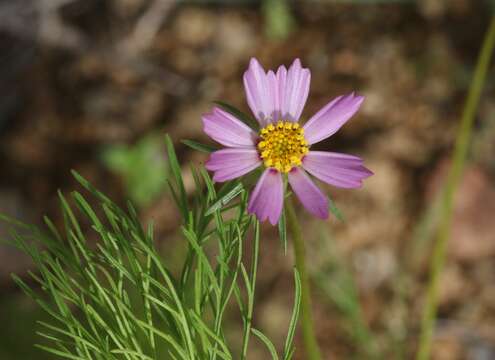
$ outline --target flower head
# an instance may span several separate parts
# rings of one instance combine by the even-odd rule
[[[257,60],[253,58],[244,76],[244,85],[249,106],[260,125],[261,129],[258,133],[229,113],[217,107],[203,116],[204,132],[226,148],[213,152],[206,165],[207,169],[214,172],[213,180],[219,182],[230,180],[244,175],[261,166],[265,168],[250,196],[248,210],[262,221],[268,219],[273,226],[278,222],[282,211],[284,198],[284,183],[283,178],[285,174],[293,191],[306,209],[315,216],[324,219],[328,218],[328,199],[311,179],[308,173],[326,183],[343,188],[359,188],[362,184],[362,180],[372,175],[359,157],[345,154],[310,150],[311,145],[330,137],[357,112],[364,98],[353,94],[338,97],[330,102],[314,115],[302,126],[298,123],[309,93],[310,69],[302,68],[300,60],[296,59],[288,70],[281,65],[276,72],[264,70]]]

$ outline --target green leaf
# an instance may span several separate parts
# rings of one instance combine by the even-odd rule
[[[204,153],[208,153],[208,154],[217,150],[219,148],[211,145],[203,144],[192,140],[188,140],[186,139],[181,141],[184,144],[189,147],[193,149]]]
[[[295,294],[294,305],[291,320],[290,320],[288,333],[284,347],[284,355],[283,359],[288,360],[291,358],[293,351],[293,343],[294,337],[296,330],[299,316],[301,301],[301,281],[300,276],[298,271],[295,267],[294,270],[295,290]]]
[[[0,221],[7,223],[13,226],[20,227],[28,229],[31,229],[36,228],[32,225],[31,225],[24,223],[5,214],[0,213]]]
[[[179,209],[180,209],[185,223],[187,221],[189,212],[187,202],[187,197],[181,171],[180,165],[178,160],[176,154],[172,141],[169,135],[167,134],[165,139],[170,169],[178,189],[177,197]]]
[[[337,207],[332,199],[328,198],[329,202],[329,210],[339,221],[344,222],[345,222],[345,219],[342,213]]]
[[[219,196],[219,199],[206,211],[205,216],[207,216],[211,214],[220,209],[231,201],[231,200],[244,191],[244,187],[241,183],[237,183],[233,188],[224,195],[223,196]]]
[[[254,328],[251,329],[251,330],[253,334],[257,336],[266,346],[270,353],[273,360],[279,360],[278,354],[277,353],[273,344],[266,335],[265,335],[260,331]]]
[[[231,114],[244,123],[257,132],[259,131],[259,124],[256,120],[249,116],[250,115],[245,114],[233,106],[225,102],[221,101],[215,101],[213,102],[222,108],[222,109]]]
[[[92,184],[76,171],[75,170],[71,170],[71,172],[75,179],[87,190],[101,201],[107,203],[112,203],[112,201],[105,195],[96,189]]]

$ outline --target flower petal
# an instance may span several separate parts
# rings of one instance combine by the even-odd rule
[[[248,104],[253,113],[258,120],[261,126],[266,126],[270,121],[274,111],[274,103],[272,91],[270,91],[270,86],[268,76],[263,68],[256,59],[252,58],[250,61],[249,68],[244,74],[243,80]]]
[[[240,148],[229,148],[216,151],[211,154],[209,159],[205,165],[206,169],[214,172],[213,180],[217,182],[222,182],[239,177],[257,168],[261,163],[258,152],[255,148],[244,149]]]
[[[249,127],[229,113],[215,106],[212,111],[202,116],[203,128],[205,133],[214,140],[223,145],[230,147],[251,147],[255,146],[256,133]]]
[[[355,95],[354,92],[348,95],[338,97],[326,105],[311,118],[304,126],[305,138],[310,145],[327,138],[337,132],[341,127],[348,120],[356,113],[363,101],[364,97]]]
[[[296,167],[291,170],[288,175],[288,181],[300,201],[307,210],[314,215],[322,219],[328,219],[328,199],[302,169]]]
[[[267,77],[269,92],[272,99],[272,105],[273,109],[270,115],[271,115],[269,119],[267,119],[267,123],[272,123],[276,122],[280,119],[281,121],[280,100],[280,89],[278,79],[276,74],[271,70],[267,72]]]
[[[309,94],[311,75],[309,69],[303,68],[299,59],[295,59],[288,71],[282,65],[277,71],[277,78],[279,85],[279,98],[281,118],[287,121],[298,121],[300,117]]]
[[[286,108],[286,96],[285,98],[287,79],[287,70],[285,66],[281,65],[277,70],[276,76],[277,90],[277,95],[275,103],[275,113],[278,114],[278,119],[285,120],[283,119],[282,110]],[[286,115],[286,111],[284,111],[284,115]]]
[[[249,68],[244,75],[244,83],[248,104],[262,126],[266,126],[270,123],[280,120],[291,121],[297,121],[301,115],[309,93],[310,81],[311,75],[309,69],[303,68],[299,59],[294,60],[288,71],[283,65],[279,67],[276,74],[270,70],[267,74],[257,60],[253,58],[250,62]]]
[[[343,188],[357,188],[362,186],[362,180],[374,174],[363,165],[363,160],[358,157],[346,154],[320,151],[310,151],[302,160],[304,169],[320,180],[332,185]]]
[[[283,183],[281,173],[273,169],[266,169],[258,181],[250,197],[248,207],[248,212],[255,215],[261,221],[268,219],[271,224],[273,225],[277,224],[281,215],[283,204],[284,194]]]

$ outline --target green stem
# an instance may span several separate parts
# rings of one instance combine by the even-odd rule
[[[248,288],[248,297],[247,312],[245,318],[243,340],[241,358],[243,360],[245,360],[247,356],[248,345],[250,336],[252,329],[252,323],[254,307],[254,297],[256,285],[257,271],[259,259],[260,226],[258,221],[256,221],[255,226],[255,233],[253,246],[252,253],[252,260],[249,281],[250,282],[245,284]]]
[[[294,245],[294,250],[296,266],[301,278],[301,322],[303,335],[303,339],[306,353],[306,359],[311,360],[321,360],[321,355],[315,335],[311,305],[311,299],[309,277],[306,266],[305,257],[305,248],[301,228],[296,215],[292,200],[290,198],[286,200],[285,210],[286,208],[287,221]]]
[[[430,277],[427,292],[426,304],[421,323],[421,332],[416,360],[428,360],[430,355],[433,331],[437,314],[439,278],[445,263],[447,244],[451,231],[453,208],[453,197],[460,180],[468,152],[471,135],[477,108],[495,44],[495,17],[493,17],[486,34],[479,56],[463,112],[456,140],[451,168],[449,173],[443,198],[437,240],[434,246],[431,262]]]

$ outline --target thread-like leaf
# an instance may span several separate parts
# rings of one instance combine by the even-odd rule
[[[330,212],[340,221],[344,223],[345,219],[342,213],[337,207],[332,199],[328,198],[329,202],[329,208]]]
[[[232,182],[231,184],[232,188],[228,190],[225,194],[219,193],[219,197],[217,201],[216,200],[205,213],[206,216],[212,214],[216,211],[219,210],[226,205],[233,199],[244,191],[244,187],[243,187],[242,183],[237,182]]]
[[[208,154],[217,150],[219,148],[211,145],[204,144],[193,140],[190,140],[186,139],[181,141],[182,143],[191,148],[200,152],[206,153]]]
[[[184,221],[187,221],[189,209],[188,211],[187,196],[183,180],[180,166],[172,141],[169,135],[167,134],[165,139],[170,169],[178,189],[177,197],[178,201],[178,205],[184,219]]]
[[[279,358],[274,345],[273,344],[266,335],[265,335],[260,331],[254,328],[251,329],[251,330],[253,334],[257,336],[266,346],[273,360],[279,360]]]
[[[229,104],[223,101],[214,101],[215,105],[216,104],[224,110],[243,122],[257,132],[259,129],[259,123],[249,115],[245,114],[232,105]]]
[[[290,320],[288,333],[284,347],[284,354],[283,359],[288,360],[291,358],[293,351],[293,342],[298,320],[299,316],[301,301],[301,281],[299,273],[295,267],[294,270],[295,293],[294,304],[292,315]]]

